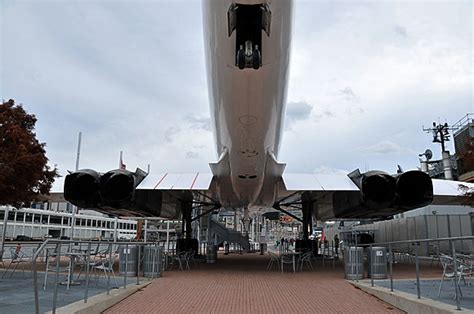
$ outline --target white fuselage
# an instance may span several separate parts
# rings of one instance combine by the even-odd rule
[[[270,204],[258,204],[257,199],[265,179],[268,156],[272,154],[276,157],[278,152],[283,128],[283,120],[285,108],[289,62],[292,14],[292,1],[286,0],[235,1],[225,0],[204,0],[203,9],[205,49],[212,123],[219,157],[228,154],[229,162],[229,176],[234,196],[240,205],[272,205]],[[262,33],[262,66],[257,70],[250,68],[240,69],[235,65],[236,31],[228,37],[227,20],[227,12],[233,2],[240,4],[254,4],[267,3],[271,11],[271,22],[270,37],[266,33]],[[221,198],[227,197],[221,194]]]

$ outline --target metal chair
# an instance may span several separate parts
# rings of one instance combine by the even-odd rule
[[[45,251],[45,273],[43,286],[43,290],[46,290],[48,275],[50,271],[61,273],[65,273],[69,279],[70,274],[70,268],[71,264],[69,263],[65,266],[61,266],[61,264],[59,266],[59,268],[56,268],[58,260],[61,256],[58,253],[58,245],[55,246],[57,247],[51,248],[46,248]],[[69,280],[67,282],[67,290],[69,290],[70,286]],[[60,259],[59,263],[62,263]]]
[[[459,289],[460,294],[462,297],[462,292],[460,288],[460,283],[462,279],[466,286],[465,275],[465,271],[469,269],[469,266],[464,263],[460,260],[456,258],[456,268],[454,264],[454,259],[450,256],[442,254],[440,256],[440,261],[443,268],[443,272],[439,288],[438,295],[438,299],[440,296],[442,287],[445,279],[453,280],[453,282],[455,285],[455,289]],[[454,280],[457,275],[457,282]]]
[[[278,269],[280,269],[280,259],[278,255],[272,252],[268,251],[270,258],[269,262],[267,266],[267,270],[270,270],[275,262],[277,263]]]
[[[284,268],[284,264],[292,264],[293,266],[293,273],[297,272],[296,271],[296,267],[294,259],[295,257],[292,255],[291,255],[286,254],[282,255],[280,260],[281,262],[281,269],[283,274]]]
[[[170,265],[170,269],[172,269],[175,261],[177,262],[180,270],[182,271],[184,270],[183,266],[183,262],[186,266],[186,269],[190,269],[189,267],[189,263],[186,259],[186,256],[185,256],[187,252],[184,251],[172,256]]]
[[[299,265],[299,271],[302,271],[305,264],[308,265],[311,270],[313,270],[313,266],[311,261],[312,257],[312,252],[310,251],[307,252],[302,254],[299,259],[298,261]]]
[[[25,271],[24,263],[31,262],[31,258],[21,250],[21,246],[20,245],[15,248],[16,247],[10,247],[9,251],[10,253],[10,260],[9,264],[7,268],[4,272],[2,276],[2,278],[4,278],[7,272],[8,272],[12,265],[15,265],[11,274],[10,277],[12,279],[13,275],[18,267],[18,265],[22,264],[22,272],[24,277]]]
[[[113,279],[115,284],[115,288],[119,288],[116,278],[115,273],[113,269],[114,259],[114,257],[110,258],[105,258],[98,261],[93,262],[93,265],[91,262],[90,268],[91,266],[91,271],[95,271],[96,275],[96,285],[98,285],[99,279],[101,274],[103,273],[104,277],[108,277],[111,275]]]

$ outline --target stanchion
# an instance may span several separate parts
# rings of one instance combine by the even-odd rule
[[[84,303],[87,303],[88,299],[89,278],[90,276],[90,260],[91,248],[91,244],[89,241],[88,246],[87,252],[86,267],[86,285],[85,292]]]
[[[390,287],[392,293],[393,291],[393,254],[391,244],[389,244],[389,250],[390,268]]]
[[[140,283],[139,280],[140,274],[140,270],[141,254],[141,247],[138,245],[137,244],[138,250],[138,256],[137,273],[137,285],[141,284]]]
[[[415,254],[416,272],[416,279],[417,293],[417,297],[419,300],[421,296],[420,287],[419,269],[418,246],[418,243],[413,243],[416,245]]]
[[[359,268],[356,266],[355,265],[356,269],[356,282],[358,282]],[[355,232],[355,247],[357,251],[358,240],[357,242],[357,235]],[[362,259],[363,261],[363,258]]]
[[[369,261],[370,265],[369,265],[371,272],[370,271],[371,283],[371,287],[374,287],[374,271],[373,267],[374,263],[374,256],[372,256],[373,250],[372,251],[372,246],[371,244],[369,248],[369,252],[368,254],[370,258],[369,257]]]
[[[460,295],[459,291],[460,287],[459,288],[458,272],[458,268],[456,254],[455,247],[451,239],[449,242],[452,249],[453,260],[454,268],[455,291],[455,295],[457,310],[461,310],[461,305],[459,295]]]
[[[109,248],[108,246],[109,254],[109,259],[108,263],[109,267],[113,268],[112,255],[112,251],[113,247],[111,243],[109,243]],[[110,293],[110,271],[108,271],[107,274],[107,295],[111,294]]]
[[[128,269],[128,253],[129,253],[128,249],[129,247],[127,242],[125,250],[125,268],[124,277],[123,286],[124,290],[126,288],[126,284]]]
[[[55,283],[53,299],[53,306],[52,313],[55,314],[56,312],[57,302],[57,298],[59,282],[59,271],[61,255],[61,242],[58,243],[57,255],[56,266]]]

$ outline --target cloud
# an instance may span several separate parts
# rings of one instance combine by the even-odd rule
[[[211,132],[211,119],[208,117],[203,117],[195,115],[188,115],[185,119],[185,121],[189,123],[191,128],[196,129],[200,129]]]
[[[291,126],[298,121],[301,121],[306,120],[310,117],[313,107],[306,102],[302,101],[298,101],[300,102],[290,102],[287,104],[286,115],[286,128],[291,130]]]
[[[397,24],[394,28],[394,32],[402,37],[408,37],[407,29],[405,27],[398,25]]]
[[[199,154],[196,152],[192,151],[188,151],[186,154],[186,159],[195,159],[199,158]]]
[[[414,154],[418,153],[415,150],[405,147],[402,146],[389,140],[384,140],[382,141],[377,143],[369,146],[363,147],[358,148],[357,151],[368,154]]]

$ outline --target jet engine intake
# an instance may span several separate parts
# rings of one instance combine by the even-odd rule
[[[396,180],[390,175],[384,172],[380,171],[370,171],[361,175],[359,188],[361,189],[362,200],[364,205],[371,210],[377,210],[382,209],[388,207],[394,203],[396,196]]]
[[[89,169],[83,169],[67,175],[65,178],[64,189],[64,198],[74,205],[83,208],[87,208],[96,207],[100,202],[100,175],[96,171]]]
[[[132,200],[134,195],[134,190],[136,186],[135,177],[134,173],[126,170],[119,169],[115,170],[112,170],[106,173],[101,177],[100,182],[100,192],[102,200],[102,205],[115,207],[118,208],[127,206]]]
[[[413,170],[415,171],[408,171],[396,176],[397,199],[395,205],[395,206],[405,210],[413,209],[429,205],[433,200],[433,186],[431,178],[425,173],[421,171]]]

